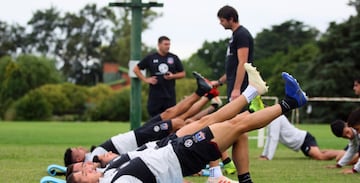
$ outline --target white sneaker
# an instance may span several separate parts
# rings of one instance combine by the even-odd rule
[[[259,95],[261,95],[265,94],[268,90],[268,85],[267,87],[265,80],[264,82],[260,74],[256,69],[256,67],[254,67],[249,63],[245,63],[244,66],[247,73],[248,74],[249,84],[250,85],[256,88]]]
[[[235,181],[228,178],[224,176],[222,176],[218,178],[209,177],[206,183],[238,183],[238,181]]]

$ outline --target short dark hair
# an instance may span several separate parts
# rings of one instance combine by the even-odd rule
[[[65,166],[68,166],[73,163],[72,158],[72,152],[71,148],[67,148],[64,154],[64,162]]]
[[[158,44],[159,44],[165,40],[167,41],[171,41],[170,40],[167,36],[160,36],[158,39]]]
[[[234,22],[238,22],[238,14],[235,8],[234,8],[230,6],[227,5],[225,6],[220,9],[219,10],[217,14],[218,18],[223,18],[227,20],[233,19]]]
[[[342,137],[343,135],[343,130],[345,127],[345,122],[342,120],[336,120],[332,122],[331,125],[331,129],[333,134],[338,137]]]
[[[360,108],[356,108],[358,109],[353,110],[348,117],[347,121],[349,126],[351,127],[355,127],[353,126],[360,124]]]
[[[73,173],[74,165],[75,164],[71,164],[67,166],[66,172],[65,176],[67,177],[71,175]]]
[[[354,77],[354,81],[358,83],[360,83],[360,77],[356,77],[355,79]]]
[[[66,177],[66,183],[75,183],[75,176],[74,178],[73,173],[72,173]]]

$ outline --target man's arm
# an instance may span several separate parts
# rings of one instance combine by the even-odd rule
[[[244,48],[239,48],[237,51],[238,57],[238,61],[237,72],[235,81],[232,93],[231,94],[231,100],[235,99],[236,98],[241,95],[241,86],[243,82],[245,74],[245,71],[244,64],[247,63],[248,58],[249,48],[247,47],[242,47]]]
[[[141,73],[140,68],[136,65],[133,70],[133,71],[138,78],[142,81],[149,84],[156,84],[157,82],[157,80],[155,76],[147,78]]]

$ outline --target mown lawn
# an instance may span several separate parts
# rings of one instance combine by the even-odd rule
[[[80,146],[88,147],[99,144],[110,137],[119,133],[128,131],[130,127],[130,123],[114,123],[104,122],[94,123],[76,122],[74,123],[66,122],[0,122],[0,183],[31,183],[39,182],[42,177],[47,175],[46,169],[49,164],[56,164],[63,165],[63,155],[64,151],[67,147]],[[296,153],[281,145],[279,146],[274,159],[271,161],[261,161],[257,159],[260,154],[262,149],[256,148],[256,140],[250,140],[250,152],[251,174],[254,182],[275,182],[280,183],[297,182],[301,183],[338,182],[355,182],[360,181],[360,175],[356,174],[352,175],[344,175],[340,173],[341,169],[329,169],[323,168],[327,165],[336,163],[333,161],[319,161],[311,160],[303,156],[301,152]],[[321,149],[330,149],[328,148],[341,149],[346,145],[347,141],[343,139],[336,138],[331,133],[328,125],[301,125],[297,127],[310,131],[316,138]],[[206,177],[187,177],[186,179],[195,182],[202,183],[206,181]],[[236,175],[229,175],[232,179],[237,180]],[[257,132],[251,132],[249,136],[255,136]],[[60,176],[57,178],[65,178]]]

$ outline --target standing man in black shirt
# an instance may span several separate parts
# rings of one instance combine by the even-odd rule
[[[185,72],[182,64],[178,56],[174,54],[169,52],[170,46],[170,40],[167,36],[162,36],[158,38],[158,48],[157,52],[149,54],[144,58],[135,66],[133,70],[137,77],[144,82],[149,84],[149,91],[147,107],[148,113],[152,117],[162,112],[168,108],[174,106],[176,103],[175,80],[180,79],[185,77]],[[144,70],[146,69],[149,73],[149,77],[144,76],[140,70]]]

